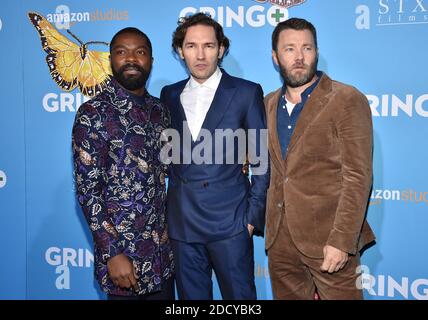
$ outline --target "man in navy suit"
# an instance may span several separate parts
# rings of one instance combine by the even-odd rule
[[[211,272],[215,271],[223,299],[257,299],[254,279],[253,234],[262,236],[264,232],[266,195],[269,182],[269,171],[267,155],[267,140],[262,88],[258,84],[228,75],[219,65],[229,46],[229,42],[220,24],[202,12],[181,20],[173,35],[173,48],[184,61],[190,74],[190,78],[162,88],[161,99],[170,109],[172,128],[180,138],[180,156],[170,165],[167,203],[168,225],[176,267],[177,290],[180,299],[213,299]],[[243,163],[247,156],[251,167],[251,183],[243,171]]]

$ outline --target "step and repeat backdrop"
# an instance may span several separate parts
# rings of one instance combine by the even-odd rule
[[[39,33],[53,28],[67,39],[64,45],[75,50],[91,41],[109,42],[117,30],[133,25],[147,33],[153,44],[154,65],[148,85],[149,92],[157,97],[162,87],[187,77],[186,70],[171,50],[171,37],[179,17],[199,11],[208,12],[223,25],[227,36],[231,39],[230,54],[224,59],[223,66],[231,74],[260,83],[266,94],[280,86],[281,80],[271,58],[271,34],[276,24],[290,17],[305,17],[317,27],[320,54],[319,68],[335,79],[356,86],[366,95],[371,105],[374,127],[374,183],[368,211],[368,219],[377,236],[377,244],[365,251],[362,258],[364,292],[366,299],[428,299],[428,260],[427,253],[428,205],[427,165],[428,111],[428,0],[278,0],[266,1],[244,0],[197,0],[153,1],[149,0],[105,1],[69,0],[0,1],[0,38],[1,48],[0,71],[0,214],[1,220],[0,299],[105,299],[93,277],[93,255],[91,235],[76,200],[72,170],[71,131],[76,111],[87,98],[78,88],[68,91],[59,87],[49,74],[49,48],[43,49]],[[259,299],[272,299],[271,288],[263,239],[255,238],[255,276]],[[88,44],[87,51],[108,51],[108,45]],[[42,17],[38,22],[30,22],[29,13],[36,13]],[[215,286],[215,299],[221,299],[219,291]]]

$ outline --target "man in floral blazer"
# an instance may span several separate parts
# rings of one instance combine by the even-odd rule
[[[159,100],[148,93],[144,87],[151,70],[153,60],[151,42],[145,34],[136,28],[125,28],[115,35],[110,44],[110,60],[114,77],[101,94],[81,105],[78,111],[73,128],[73,147],[75,178],[77,185],[77,197],[92,233],[94,242],[95,274],[100,286],[107,294],[109,299],[138,299],[149,300],[174,299],[173,274],[173,259],[167,232],[165,217],[165,169],[159,158],[161,132],[168,127],[170,122],[168,113]]]

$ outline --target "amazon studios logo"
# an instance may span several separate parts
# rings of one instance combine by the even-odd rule
[[[0,170],[0,188],[2,188],[6,185],[7,179],[6,174],[4,172]]]
[[[69,29],[73,24],[83,22],[110,21],[118,21],[129,20],[128,10],[120,11],[109,9],[97,9],[92,12],[72,12],[67,5],[58,5],[56,9],[55,13],[48,13],[46,17],[48,21],[55,24],[56,28],[61,29]]]
[[[384,201],[401,201],[407,203],[415,203],[413,204],[423,203],[428,204],[428,191],[423,191],[410,189],[402,190],[378,189],[374,187],[370,199],[370,205],[375,205],[380,204]]]
[[[62,248],[56,247],[51,247],[46,250],[45,255],[45,259],[48,264],[56,267],[54,272],[58,275],[55,284],[55,285],[58,290],[66,290],[70,289],[70,267],[89,268],[93,266],[94,258],[92,252],[87,249]]]

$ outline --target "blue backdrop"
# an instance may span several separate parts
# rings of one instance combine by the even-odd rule
[[[170,41],[179,16],[200,10],[210,12],[225,28],[225,33],[232,40],[229,54],[222,64],[230,74],[261,83],[266,94],[280,86],[280,79],[271,59],[271,34],[276,23],[290,17],[304,17],[317,26],[320,55],[319,68],[335,79],[355,86],[367,95],[372,108],[374,127],[374,186],[367,217],[377,236],[377,244],[365,252],[362,258],[364,292],[367,299],[428,299],[428,258],[426,254],[427,241],[424,236],[428,223],[427,209],[428,193],[426,168],[428,125],[428,65],[427,52],[428,2],[423,0],[356,0],[256,1],[252,0],[108,1],[65,0],[37,1],[0,1],[0,40],[2,44],[0,92],[0,210],[2,226],[0,236],[1,249],[0,274],[5,275],[0,282],[0,299],[99,299],[104,297],[93,279],[93,261],[91,236],[75,199],[71,155],[71,130],[76,110],[85,98],[78,89],[68,92],[61,90],[51,78],[38,33],[27,17],[28,12],[34,11],[45,17],[65,36],[74,41],[66,30],[70,30],[83,41],[109,41],[115,32],[127,26],[138,27],[148,34],[153,43],[154,65],[148,86],[149,92],[157,97],[163,86],[185,78],[187,72],[172,53]],[[256,263],[255,270],[258,299],[272,299],[263,239],[257,238],[255,242]],[[90,45],[89,50],[109,51],[106,45]],[[303,3],[287,8],[273,3]],[[221,298],[217,286],[214,297]]]

